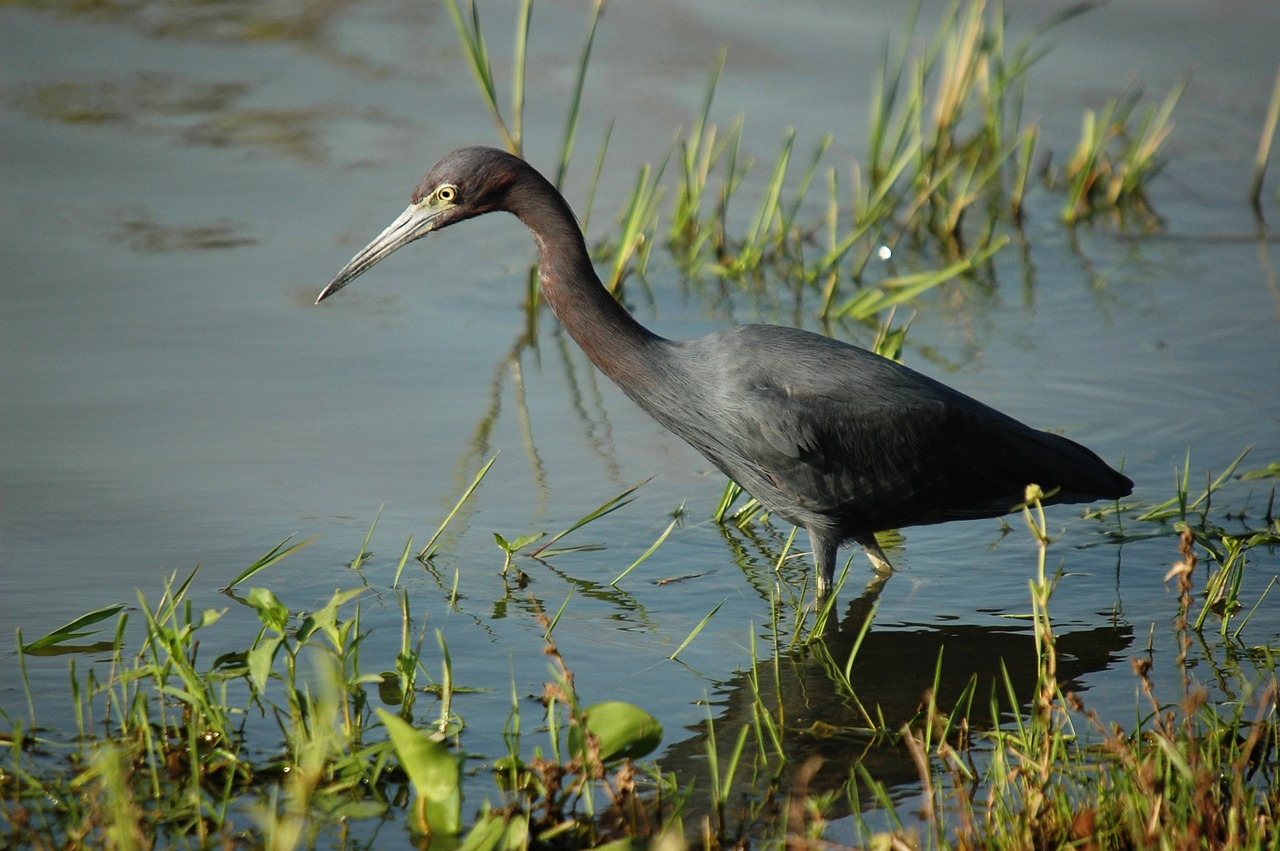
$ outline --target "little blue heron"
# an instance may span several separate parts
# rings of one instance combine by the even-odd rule
[[[687,442],[774,514],[808,531],[814,555],[818,597],[830,594],[838,547],[849,539],[862,546],[880,574],[892,570],[874,533],[906,526],[998,516],[1016,510],[1033,482],[1045,491],[1044,503],[1073,503],[1124,497],[1133,483],[1079,443],[1030,427],[910,368],[855,346],[799,329],[767,325],[733,326],[693,341],[668,341],[645,328],[609,294],[593,269],[580,227],[566,200],[540,173],[522,159],[497,149],[470,146],[443,157],[413,190],[409,207],[337,274],[316,300],[324,300],[395,250],[433,231],[488,212],[507,211],[519,218],[534,234],[543,296],[588,358],[645,412]]]

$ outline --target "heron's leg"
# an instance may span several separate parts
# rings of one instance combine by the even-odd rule
[[[854,541],[863,548],[876,573],[886,576],[893,573],[894,569],[883,549],[879,546],[874,533],[854,536]]]
[[[812,528],[808,530],[814,557],[816,584],[816,596],[819,601],[826,599],[832,591],[835,565],[840,541],[839,537],[833,536]]]

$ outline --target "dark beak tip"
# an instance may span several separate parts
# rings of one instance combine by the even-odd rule
[[[329,282],[317,296],[314,304],[319,304],[324,301],[344,287],[353,278],[340,274]]]
[[[318,304],[330,297],[394,251],[424,235],[432,229],[432,218],[429,214],[424,218],[414,207],[410,207],[376,238],[353,257],[347,263],[319,294],[313,304]]]

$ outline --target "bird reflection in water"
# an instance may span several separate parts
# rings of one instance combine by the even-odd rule
[[[970,729],[992,723],[987,709],[994,694],[1007,720],[1028,705],[1037,685],[1038,659],[1034,634],[1029,627],[964,624],[901,624],[866,628],[879,588],[874,587],[848,605],[838,624],[803,649],[758,661],[755,672],[745,671],[719,684],[709,697],[721,764],[718,777],[728,777],[728,753],[744,726],[757,731],[757,712],[764,712],[786,726],[779,740],[783,754],[773,754],[773,740],[762,744],[777,775],[770,790],[775,801],[787,801],[800,784],[808,795],[842,791],[858,765],[895,797],[917,794],[921,785],[918,767],[904,744],[894,735],[907,723],[918,725],[930,691],[937,685],[933,698],[941,711],[950,712],[966,690],[972,688]],[[1057,679],[1062,692],[1085,692],[1085,678],[1122,662],[1135,636],[1129,624],[1118,622],[1103,626],[1056,629]],[[679,776],[682,787],[706,789],[711,779],[707,750],[708,723],[692,728],[692,735],[665,748],[658,762],[663,771]],[[760,796],[761,780],[744,767],[726,801],[736,807]],[[837,793],[826,816],[833,819],[849,814],[851,802],[861,808],[881,805],[863,785],[861,801]],[[687,803],[686,823],[696,823],[710,796],[692,796]],[[1005,688],[1005,675],[1023,706],[1010,707]],[[846,683],[843,671],[856,643],[858,649]],[[748,755],[757,745],[748,741]]]

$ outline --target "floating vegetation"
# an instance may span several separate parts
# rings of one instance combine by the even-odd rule
[[[238,248],[257,244],[257,239],[245,233],[245,226],[234,222],[222,221],[205,224],[169,225],[156,222],[146,210],[134,210],[121,217],[119,222],[113,226],[109,234],[111,241],[125,244],[132,250],[143,253],[156,254],[214,250]]]
[[[1138,115],[1139,95],[1133,92],[1109,101],[1101,111],[1085,110],[1080,143],[1052,182],[1066,190],[1067,198],[1062,214],[1064,222],[1073,223],[1104,213],[1112,213],[1123,222],[1136,215],[1144,229],[1154,229],[1160,223],[1147,198],[1146,187],[1165,165],[1158,153],[1172,130],[1171,114],[1189,80],[1185,78],[1166,97],[1159,107],[1148,106]]]
[[[113,124],[136,128],[158,120],[162,116],[204,115],[225,110],[249,90],[244,83],[195,83],[152,72],[138,72],[123,80],[68,81],[43,84],[28,88],[11,85],[4,95],[18,109],[35,118],[72,124]]]
[[[182,135],[183,140],[190,144],[243,149],[259,149],[304,162],[317,163],[325,159],[326,151],[320,140],[319,121],[326,116],[322,112],[314,110],[225,110],[189,128]]]
[[[307,41],[317,37],[327,22],[329,13],[337,7],[297,0],[225,0],[214,4],[197,0],[168,0],[158,3],[129,0],[19,0],[13,4],[54,11],[88,21],[125,24],[150,37],[239,43],[255,40],[278,40]]]

